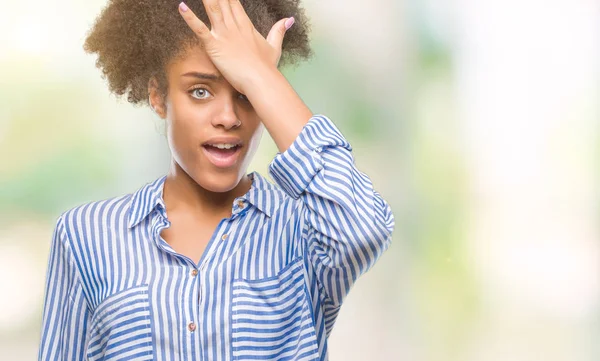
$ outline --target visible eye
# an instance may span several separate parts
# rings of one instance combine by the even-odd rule
[[[197,99],[205,99],[212,95],[207,89],[203,88],[195,88],[193,89],[192,89],[188,92],[192,95],[191,96]]]
[[[248,98],[243,94],[240,93],[239,96],[239,98],[247,102],[249,102]]]

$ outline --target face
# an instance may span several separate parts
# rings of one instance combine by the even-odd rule
[[[173,159],[184,172],[203,188],[212,192],[228,192],[238,185],[242,177],[246,175],[247,168],[256,150],[263,132],[263,125],[247,98],[232,87],[220,74],[201,47],[193,47],[183,55],[176,58],[167,67],[166,72],[168,84],[168,91],[166,99],[161,98],[156,89],[150,88],[150,101],[157,114],[166,120],[168,141]]]

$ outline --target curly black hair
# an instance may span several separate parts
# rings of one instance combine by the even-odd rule
[[[180,0],[109,0],[87,35],[84,45],[85,52],[97,54],[96,66],[100,69],[108,83],[110,91],[119,96],[126,94],[129,102],[135,104],[148,104],[148,81],[153,78],[157,79],[161,94],[165,95],[168,87],[165,71],[166,65],[190,46],[200,43],[196,36],[187,25],[177,10]],[[295,25],[287,31],[284,38],[279,66],[292,65],[309,58],[312,54],[309,42],[310,25],[299,0],[239,0],[258,32],[266,37],[273,24],[284,17],[295,16]],[[206,25],[210,24],[201,0],[188,0],[187,5]]]

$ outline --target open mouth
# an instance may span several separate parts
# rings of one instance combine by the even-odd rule
[[[202,147],[207,155],[210,161],[216,166],[221,168],[225,168],[233,166],[236,162],[242,146],[239,144],[203,144]]]

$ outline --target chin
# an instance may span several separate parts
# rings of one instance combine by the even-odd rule
[[[241,172],[238,168],[225,171],[200,171],[193,177],[197,184],[207,191],[217,193],[225,193],[231,191],[236,188],[245,173]]]

